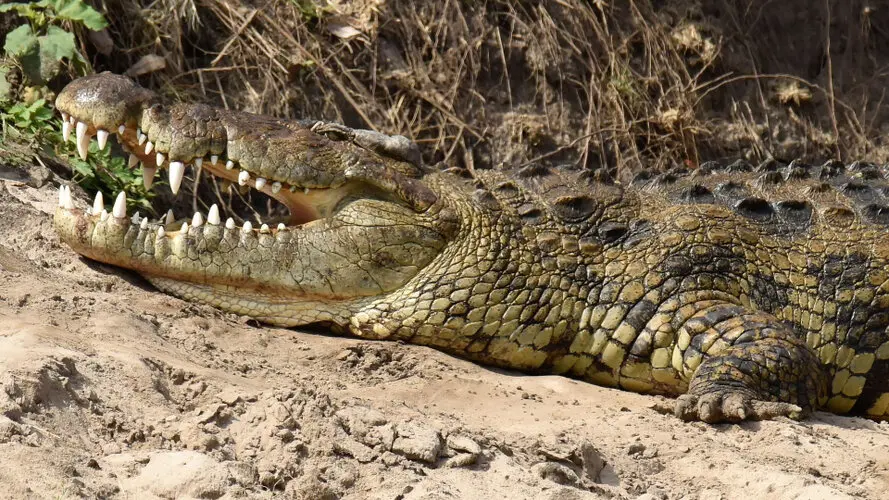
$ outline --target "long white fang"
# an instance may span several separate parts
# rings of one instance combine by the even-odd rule
[[[267,181],[265,178],[259,177],[255,180],[255,189],[260,190],[266,185]]]
[[[277,181],[272,183],[271,188],[271,192],[274,194],[278,193],[281,189],[282,188],[282,184],[281,183]]]
[[[159,227],[157,233],[157,237],[160,238],[164,237],[165,235],[165,231],[164,227]]]
[[[150,154],[153,149],[154,145],[149,141],[145,143],[145,154]]]
[[[126,126],[124,125],[120,125],[118,128],[118,133],[119,135],[123,135],[126,130]]]
[[[229,217],[226,221],[225,225],[226,229],[234,229],[235,227],[235,223],[233,219],[234,218]]]
[[[140,229],[143,230],[147,229],[148,227],[149,222],[148,221],[148,217],[146,217],[142,219],[140,225]]]
[[[165,155],[162,153],[158,152],[156,155],[156,165],[157,167],[161,167],[165,161],[166,159]]]
[[[194,216],[193,214],[192,225],[194,227],[200,227],[204,222],[202,214],[199,212],[195,212]]]
[[[107,143],[107,140],[109,136],[109,132],[105,130],[99,129],[97,131],[97,137],[98,147],[100,151],[104,149]]]
[[[277,227],[278,230],[281,231],[286,230],[286,225],[283,223],[279,223]]]
[[[134,154],[130,153],[128,157],[128,168],[134,168],[139,162],[140,161],[138,157]]]
[[[238,175],[238,183],[240,186],[244,186],[249,181],[250,177],[249,172],[245,171],[247,170],[242,170]]]
[[[213,204],[208,211],[207,222],[212,225],[219,225],[220,221],[219,210],[216,204]]]
[[[85,122],[77,122],[76,127],[76,144],[78,153],[82,160],[86,160],[88,155],[90,136],[87,134],[88,126]]]
[[[118,195],[113,206],[112,215],[116,218],[126,218],[126,195],[122,190]]]
[[[60,207],[64,207],[65,203],[64,204],[65,198],[65,185],[60,185],[59,190],[59,197],[58,206]]]
[[[64,209],[70,210],[74,208],[73,199],[71,194],[71,190],[70,186],[65,185],[65,190]]]
[[[68,121],[69,117],[69,115],[68,114],[64,112],[60,112],[63,119],[63,121]]]
[[[102,193],[99,190],[96,194],[93,205],[93,214],[97,214],[104,210],[104,202]]]
[[[63,139],[66,143],[70,140],[71,124],[65,119],[62,124],[62,133]]]
[[[245,221],[243,225],[242,230],[244,233],[250,233],[252,230],[252,223],[249,221]]]
[[[211,155],[210,158],[210,163],[215,165],[216,164],[218,163],[219,156],[217,155]]]
[[[143,145],[147,139],[147,135],[144,134],[141,130],[142,129],[138,129],[137,132],[137,137],[138,145]]]
[[[150,189],[153,184],[153,181],[156,174],[157,168],[148,166],[143,164],[143,184],[146,189]]]
[[[203,160],[203,158],[197,158],[194,160],[194,164],[196,168],[202,168]]]
[[[165,225],[169,225],[173,223],[175,219],[172,209],[169,209],[166,214],[165,219]]]
[[[184,174],[184,163],[178,161],[170,162],[169,169],[169,181],[172,193],[177,194],[179,189],[181,185]]]
[[[234,162],[230,160],[228,160],[227,162],[226,160],[225,169],[228,170],[232,170],[234,167]]]

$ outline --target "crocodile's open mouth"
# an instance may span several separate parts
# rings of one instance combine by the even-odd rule
[[[273,208],[268,212],[270,225],[251,221],[248,216],[239,217],[235,214],[224,221],[218,205],[213,204],[205,215],[198,211],[190,218],[177,218],[170,209],[165,216],[155,221],[142,218],[136,213],[132,222],[143,226],[156,224],[172,236],[183,227],[198,226],[204,224],[223,225],[230,230],[236,226],[235,217],[243,220],[242,230],[273,232],[305,225],[328,215],[354,190],[356,184],[347,182],[337,187],[312,187],[255,175],[235,161],[222,154],[210,154],[204,157],[193,157],[187,160],[170,160],[168,148],[140,128],[121,124],[114,130],[106,130],[62,112],[62,130],[65,141],[74,139],[80,157],[85,160],[89,154],[90,142],[95,138],[99,150],[109,147],[109,137],[115,137],[125,153],[129,155],[128,166],[135,169],[141,165],[145,189],[151,189],[159,170],[166,170],[169,186],[174,195],[179,191],[185,176],[190,169],[211,175],[231,189],[249,188],[281,203],[288,213],[282,217]],[[93,205],[87,208],[88,215],[98,218],[108,216],[102,192],[97,192]],[[120,193],[113,204],[111,215],[118,218],[127,217],[125,193]]]
[[[436,257],[457,228],[453,214],[437,203],[439,196],[422,181],[423,171],[416,146],[405,138],[313,120],[289,120],[211,107],[200,103],[166,102],[157,94],[122,76],[105,73],[73,80],[58,95],[55,106],[62,114],[65,141],[75,140],[80,158],[108,147],[113,135],[134,169],[141,164],[144,186],[151,187],[160,171],[164,171],[173,195],[182,190],[187,172],[210,174],[216,184],[227,183],[237,191],[247,190],[249,200],[235,203],[224,196],[207,209],[179,219],[170,212],[155,219],[127,213],[127,195],[119,193],[108,209],[100,192],[90,206],[73,198],[69,187],[62,186],[54,221],[61,240],[85,257],[135,270],[164,291],[277,324],[292,325],[331,321],[345,326],[350,313],[372,299],[398,290]],[[279,203],[265,214],[239,217],[241,208],[256,208],[258,196]],[[192,205],[205,202],[203,182]]]

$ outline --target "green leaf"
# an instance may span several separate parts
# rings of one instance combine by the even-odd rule
[[[37,38],[28,24],[23,24],[7,34],[4,46],[4,50],[11,56],[18,58],[34,50],[38,43]]]
[[[64,59],[69,59],[73,57],[76,48],[74,35],[56,26],[49,26],[47,29],[47,34],[37,38],[40,46],[41,57],[48,57],[58,62]]]
[[[103,15],[81,0],[61,0],[56,2],[57,16],[59,19],[68,20],[81,23],[91,30],[98,31],[106,28],[108,24]]]
[[[94,169],[90,165],[90,164],[82,160],[72,159],[70,162],[76,172],[86,178],[91,178],[95,177]]]
[[[14,10],[19,14],[24,15],[29,12],[33,10],[31,5],[27,3],[9,3],[0,5],[0,13],[8,12]]]

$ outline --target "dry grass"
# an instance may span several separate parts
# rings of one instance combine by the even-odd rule
[[[354,126],[407,135],[423,145],[427,162],[465,163],[475,168],[510,166],[539,161],[596,167],[603,162],[622,169],[659,168],[731,156],[821,159],[865,155],[876,161],[889,160],[885,143],[878,138],[889,129],[886,110],[880,110],[889,66],[889,13],[866,9],[862,2],[827,1],[818,7],[805,0],[779,2],[550,0],[545,2],[368,0],[319,2],[310,0],[158,0],[143,9],[131,2],[109,2],[106,7],[119,52],[110,60],[97,59],[97,68],[122,72],[147,53],[165,57],[167,69],[141,78],[142,83],[177,96],[281,116],[322,117]]]

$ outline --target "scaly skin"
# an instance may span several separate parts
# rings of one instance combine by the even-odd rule
[[[263,230],[222,227],[218,221],[179,231],[178,224],[137,224],[128,218],[84,213],[64,198],[55,218],[60,237],[82,255],[138,271],[163,291],[277,325],[296,326],[321,322],[366,338],[397,339],[430,346],[483,363],[540,373],[557,373],[639,392],[678,396],[674,410],[680,418],[712,422],[787,416],[799,418],[818,408],[885,419],[889,414],[889,246],[886,169],[865,164],[812,166],[768,162],[755,168],[741,161],[728,165],[705,164],[693,172],[681,168],[658,176],[642,173],[629,185],[614,184],[604,174],[532,166],[510,171],[431,170],[421,166],[415,148],[405,139],[318,122],[293,122],[193,105],[159,105],[157,97],[124,78],[105,74],[73,82],[59,96],[56,107],[93,130],[126,128],[119,139],[127,149],[137,149],[137,125],[169,160],[188,162],[204,157],[204,170],[234,180],[241,170],[268,180],[263,190],[291,207],[291,226]],[[236,163],[231,171],[208,165],[207,156],[217,154]],[[267,187],[275,180],[285,186],[277,195]],[[154,167],[150,154],[138,157]]]

